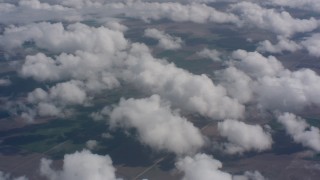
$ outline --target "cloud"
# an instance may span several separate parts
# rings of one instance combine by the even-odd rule
[[[305,19],[299,19],[293,18],[287,11],[278,12],[274,9],[267,9],[262,7],[257,4],[249,2],[240,2],[232,5],[232,12],[234,12],[240,16],[241,21],[239,22],[242,26],[246,25],[247,26],[251,26],[255,27],[276,33],[276,34],[281,35],[287,37],[291,36],[297,33],[310,32],[314,30],[318,27],[318,22],[315,18]]]
[[[301,45],[293,41],[283,37],[279,36],[278,38],[278,42],[276,44],[272,44],[269,40],[267,40],[260,42],[257,48],[257,51],[262,52],[279,53],[281,53],[285,51],[292,52],[296,51],[301,49],[302,47]]]
[[[208,155],[204,154],[197,154],[193,157],[188,156],[178,160],[176,163],[176,168],[184,173],[183,180],[211,180],[215,179],[224,180],[232,180],[232,176],[229,174],[218,169],[222,168],[222,163],[219,161]]]
[[[240,153],[240,154],[246,151],[252,151],[250,150],[258,151],[262,151],[268,149],[270,149],[272,144],[272,139],[270,134],[262,129],[261,126],[257,125],[250,125],[246,124],[243,122],[235,120],[226,120],[218,123],[218,129],[221,136],[226,137],[229,142],[225,144],[224,143],[224,148],[227,153],[233,154]]]
[[[97,112],[94,112],[90,114],[90,116],[93,120],[98,121],[104,120],[106,118],[104,117],[109,115],[111,111],[111,107],[107,106],[106,105],[103,109]]]
[[[245,103],[250,102],[253,98],[253,91],[252,86],[253,80],[245,73],[241,71],[236,68],[231,66],[223,70],[217,72],[216,75],[218,79],[219,77],[220,83],[221,85],[226,88],[227,92],[229,96],[236,99],[241,103]]]
[[[39,81],[66,81],[73,79],[80,81],[82,91],[87,94],[93,94],[120,86],[119,78],[124,82],[134,84],[149,94],[158,94],[163,98],[171,102],[175,106],[185,111],[198,113],[213,119],[237,118],[242,117],[245,107],[238,102],[247,103],[255,96],[260,106],[265,108],[292,111],[298,110],[307,105],[320,103],[317,98],[311,98],[310,94],[316,93],[313,89],[317,86],[298,78],[310,78],[313,83],[317,82],[318,77],[309,70],[301,70],[293,72],[286,70],[274,56],[265,57],[257,52],[248,52],[241,50],[233,52],[232,58],[239,61],[231,63],[236,69],[230,68],[221,73],[223,81],[219,85],[215,85],[206,75],[194,75],[167,62],[153,57],[148,48],[144,45],[128,42],[124,37],[123,32],[102,27],[91,27],[78,23],[63,27],[61,23],[39,23],[31,25],[7,28],[1,37],[3,43],[7,43],[10,50],[22,46],[24,42],[33,41],[37,47],[61,54],[53,57],[40,53],[28,56],[20,71],[22,77],[30,77]],[[46,102],[38,105],[42,115],[47,115],[59,114],[61,108],[54,104]],[[299,89],[297,85],[303,85],[303,95]],[[236,76],[241,76],[242,80],[238,81]],[[282,84],[288,89],[281,88]],[[274,87],[279,85],[279,89]],[[268,93],[267,90],[274,93]]]
[[[204,49],[199,52],[197,52],[197,55],[204,58],[208,58],[214,61],[221,61],[221,57],[222,53],[214,49],[210,50],[206,48]]]
[[[193,156],[187,156],[183,158],[178,159],[176,163],[176,168],[184,174],[182,180],[266,180],[261,174],[260,172],[256,171],[250,172],[252,171],[247,171],[242,175],[235,175],[233,176],[229,173],[220,170],[222,167],[222,163],[218,160],[214,159],[213,157],[206,154],[203,154],[199,153]]]
[[[0,180],[28,180],[28,178],[24,176],[16,177],[15,178],[10,175],[10,174],[2,172],[1,170],[0,173]]]
[[[319,53],[320,43],[320,33],[317,33],[313,34],[309,37],[305,38],[301,43],[307,50],[309,53],[310,54],[316,57],[320,57],[320,51]]]
[[[101,180],[117,180],[115,173],[115,169],[112,165],[112,159],[107,155],[105,156],[94,154],[87,150],[84,150],[79,152],[78,151],[73,154],[68,154],[64,156],[62,170],[56,170],[52,169],[51,164],[52,164],[52,160],[45,159],[41,159],[40,167],[40,171],[41,175],[51,180],[86,180],[90,179]]]
[[[207,4],[193,2],[188,4],[175,2],[154,2],[132,1],[115,1],[93,0],[47,0],[48,3],[42,2],[38,0],[22,0],[17,5],[6,3],[0,3],[0,15],[0,22],[6,24],[25,24],[33,22],[46,21],[63,21],[72,22],[91,19],[93,18],[99,22],[105,22],[107,17],[116,16],[120,14],[132,18],[138,18],[147,21],[153,20],[168,19],[178,22],[184,22],[188,21],[198,23],[205,23],[209,22],[222,23],[230,23],[238,21],[238,17],[233,14],[219,11],[212,7],[205,5]]]
[[[188,4],[175,2],[154,2],[132,1],[109,1],[107,2],[103,0],[68,0],[64,1],[60,0],[50,0],[46,3],[35,0],[30,1],[26,0],[22,0],[17,5],[6,3],[0,3],[0,9],[5,10],[0,12],[0,22],[7,24],[23,24],[32,22],[47,21],[53,20],[58,21],[67,21],[72,22],[95,18],[98,21],[104,22],[106,17],[115,16],[123,13],[126,17],[142,19],[146,21],[152,20],[167,19],[178,22],[184,22],[188,21],[198,23],[214,22],[217,23],[230,23],[238,21],[238,17],[233,14],[219,11],[214,8],[202,3],[193,2]],[[29,18],[19,18],[24,16]]]
[[[86,7],[99,7],[103,5],[105,1],[106,0],[54,0],[57,1],[61,4],[65,6],[79,9]]]
[[[10,86],[12,82],[8,79],[2,78],[0,78],[0,87],[3,86]]]
[[[264,56],[257,52],[248,52],[244,50],[237,50],[232,53],[232,58],[236,60],[242,60],[239,62],[234,62],[235,66],[249,75],[249,76],[254,77],[274,76],[278,74],[279,72],[283,71],[284,68],[280,62],[273,56],[264,57]]]
[[[153,28],[151,29],[146,29],[144,33],[144,36],[149,37],[155,39],[159,41],[158,46],[164,49],[171,50],[180,49],[183,42],[180,37],[175,37],[165,33],[165,32]]]
[[[95,140],[88,140],[86,143],[86,147],[91,150],[95,149],[98,144],[99,143]]]
[[[4,3],[0,2],[0,8],[1,12],[6,13],[13,11],[15,7],[15,5],[8,3]]]
[[[293,8],[308,10],[314,11],[316,12],[320,12],[320,2],[317,0],[269,0],[267,1],[263,1],[272,5],[285,6]]]
[[[136,1],[128,3],[123,7],[126,9],[125,13],[127,17],[134,17],[143,19],[147,21],[150,20],[169,19],[176,22],[184,22],[189,21],[197,23],[215,22],[216,23],[230,23],[238,21],[238,19],[235,15],[228,13],[224,13],[204,4],[195,3],[187,4],[183,4],[171,2],[160,3],[156,2],[147,2]]]
[[[90,98],[87,94],[82,82],[78,81],[69,81],[67,82],[59,83],[53,86],[46,91],[40,88],[36,88],[36,89],[29,93],[28,92],[27,100],[31,105],[35,106],[35,109],[25,113],[30,115],[26,116],[32,119],[37,115],[40,116],[58,116],[63,117],[70,113],[69,112],[67,107],[75,105],[83,105],[88,102]]]
[[[185,70],[176,67],[174,64],[152,57],[149,50],[145,45],[137,44],[133,44],[125,63],[127,68],[123,73],[123,77],[125,81],[133,83],[137,87],[142,88],[146,91],[149,91],[153,94],[158,94],[163,98],[169,101],[174,105],[185,111],[197,113],[215,119],[234,118],[238,118],[242,116],[244,111],[244,106],[240,104],[235,100],[227,96],[226,90],[222,86],[216,85],[212,82],[212,80],[205,75],[195,75]]]
[[[50,52],[62,53],[53,57],[50,57],[41,52],[34,55],[28,55],[19,73],[24,77],[30,77],[38,81],[58,81],[74,79],[84,81],[86,88],[91,91],[99,91],[107,89],[111,89],[121,85],[115,76],[113,71],[115,63],[120,63],[115,54],[123,50],[127,47],[128,43],[122,32],[109,29],[105,27],[100,27],[96,28],[87,26],[79,23],[68,25],[65,29],[60,22],[54,24],[48,23],[39,23],[25,26],[7,28],[4,33],[0,38],[2,40],[2,46],[12,51],[16,48],[20,47],[26,42],[33,41],[38,48],[45,49]]]
[[[120,22],[114,21],[109,21],[106,23],[106,27],[112,30],[117,31],[124,32],[128,30],[128,27],[124,25],[119,23]]]
[[[20,47],[26,42],[30,41],[34,42],[37,47],[49,50],[50,52],[59,53],[63,52],[66,53],[74,53],[77,51],[83,51],[95,53],[99,53],[103,52],[111,54],[118,50],[125,49],[127,45],[127,42],[122,32],[111,30],[103,26],[95,28],[96,27],[90,27],[84,24],[78,23],[68,25],[65,29],[61,23],[53,23],[43,22],[41,23],[31,24],[24,26],[11,26],[6,28],[2,36],[0,36],[1,41],[1,45],[5,48],[10,49]]]
[[[62,112],[63,110],[55,105],[47,102],[39,102],[37,105],[37,109],[38,115],[43,117],[44,116],[63,116],[64,113]]]
[[[172,111],[169,104],[162,101],[158,95],[154,95],[149,98],[139,99],[133,99],[121,100],[118,106],[113,109],[110,114],[110,123],[111,127],[120,127],[128,129],[132,128],[136,129],[141,142],[146,144],[157,150],[165,150],[179,154],[184,154],[193,153],[204,145],[204,139],[201,134],[199,129],[198,129],[184,118],[180,116],[178,112]]]
[[[47,21],[53,20],[56,21],[78,21],[82,19],[82,15],[78,13],[73,9],[65,7],[59,4],[51,4],[37,0],[20,0],[15,4],[11,1],[8,3],[0,3],[0,17],[0,22],[3,24],[27,24],[32,22]]]
[[[230,96],[238,99],[242,102],[256,102],[259,106],[264,109],[294,112],[302,110],[304,107],[312,105],[319,105],[320,101],[318,93],[319,92],[320,75],[309,69],[303,69],[292,71],[285,69],[281,63],[275,57],[271,56],[265,57],[257,52],[249,52],[242,50],[238,50],[232,53],[232,58],[236,60],[229,64],[238,70],[228,68],[222,71],[229,79],[225,77],[221,77],[222,81],[220,84],[228,88],[232,88],[228,90]],[[250,88],[252,93],[243,93],[247,95],[247,99],[241,99],[232,93],[231,89],[234,89],[240,92],[246,91]],[[242,80],[238,83],[237,75],[241,76]],[[250,101],[250,96],[252,97]]]
[[[242,116],[244,107],[235,100],[227,96],[226,90],[223,87],[215,85],[206,75],[195,75],[162,60],[154,58],[151,54],[149,49],[145,45],[134,43],[132,44],[124,38],[123,32],[111,30],[104,27],[89,27],[83,24],[78,23],[69,25],[65,28],[59,23],[38,23],[36,24],[7,28],[1,37],[3,44],[7,44],[9,49],[14,49],[20,47],[26,42],[33,41],[37,47],[56,53],[62,53],[53,57],[50,57],[40,52],[37,54],[27,56],[25,61],[19,73],[25,78],[30,77],[38,81],[62,81],[75,80],[80,81],[84,92],[92,94],[120,86],[119,78],[123,82],[135,84],[137,87],[141,87],[150,94],[158,94],[165,99],[170,100],[172,104],[183,110],[188,111],[195,112],[208,117],[216,119],[231,118],[238,118]]]
[[[112,134],[108,133],[102,133],[101,136],[102,138],[109,139],[113,139],[114,137]]]
[[[22,8],[38,9],[49,10],[65,10],[68,9],[64,7],[59,5],[51,5],[47,3],[43,3],[38,0],[20,0],[18,3],[18,5]]]
[[[255,171],[251,172],[252,171],[247,171],[242,175],[235,175],[233,178],[233,180],[267,180],[259,171]]]
[[[49,102],[56,101],[57,103],[68,104],[82,104],[86,101],[87,97],[87,95],[85,91],[83,91],[82,87],[81,89],[82,83],[78,81],[69,81],[67,82],[59,83],[49,89],[49,91],[47,92],[40,88],[35,89],[35,90],[28,94],[28,101],[31,102],[37,102],[42,101]]]
[[[317,85],[320,81],[320,77],[313,71],[308,69],[302,69],[297,71],[292,72],[288,70],[283,72],[277,77],[267,76],[260,79],[255,86],[255,90],[258,95],[258,100],[261,106],[271,109],[277,109],[283,111],[288,111],[293,112],[301,110],[304,107],[312,105],[320,105],[320,100],[318,97],[317,99],[320,87]]]
[[[111,55],[109,59],[105,60],[103,57],[108,54],[97,54],[79,51],[75,55],[71,54],[66,54],[64,53],[54,58],[49,57],[42,53],[27,56],[25,61],[19,73],[26,78],[31,77],[38,81],[57,81],[73,79],[80,80],[85,82],[85,86],[92,91],[97,91],[105,89],[112,89],[119,86],[120,84],[116,76],[112,73],[113,65],[113,58]]]
[[[284,113],[278,116],[278,122],[280,122],[285,128],[287,133],[292,137],[295,142],[300,143],[304,146],[312,149],[315,151],[319,152],[320,150],[320,132],[319,128],[312,126],[311,126],[303,119],[291,113]]]

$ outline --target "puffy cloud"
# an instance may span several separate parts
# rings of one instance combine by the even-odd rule
[[[52,87],[47,91],[40,88],[37,88],[33,91],[28,94],[27,101],[35,106],[35,111],[25,112],[28,117],[32,119],[37,115],[42,116],[60,116],[62,117],[69,114],[67,107],[74,105],[83,105],[89,101],[89,98],[84,87],[83,83],[79,81],[69,81],[67,82],[59,83]]]
[[[76,152],[73,154],[68,154],[64,156],[62,170],[58,171],[51,168],[52,161],[47,159],[41,159],[40,170],[41,175],[42,175],[50,180],[86,180],[90,179],[101,180],[116,180],[115,169],[112,165],[112,161],[109,156],[105,156],[94,154],[87,150],[84,150],[80,152]]]
[[[100,89],[111,89],[120,85],[115,75],[112,73],[113,61],[113,57],[108,57],[111,59],[104,59],[102,54],[96,54],[85,52],[79,51],[74,54],[66,54],[64,53],[54,58],[49,57],[42,53],[40,53],[31,56],[27,56],[25,61],[19,73],[24,77],[31,77],[38,81],[59,81],[63,80],[76,79],[81,80],[86,82],[86,86],[93,91]]]
[[[51,80],[57,80],[59,79],[61,75],[59,72],[55,62],[54,59],[51,58],[42,53],[38,53],[38,54],[31,56],[27,56],[25,62],[22,67],[21,72],[20,72],[22,76],[27,77],[32,77],[38,81]]]
[[[82,104],[86,101],[87,97],[87,96],[86,92],[82,89],[82,83],[78,81],[70,81],[66,82],[60,83],[50,88],[48,94],[47,92],[40,88],[35,89],[34,91],[28,94],[28,101],[31,102],[35,102],[44,101],[49,102],[56,101],[57,103],[68,104]]]
[[[174,105],[189,112],[194,112],[215,119],[234,118],[238,118],[242,116],[244,111],[244,106],[238,103],[238,101],[228,97],[226,91],[222,86],[216,85],[212,82],[212,80],[205,75],[195,75],[176,67],[173,63],[168,63],[162,60],[156,59],[151,56],[148,48],[143,45],[137,44],[133,44],[126,61],[127,68],[123,73],[125,81],[132,82],[138,87],[149,91],[154,94],[158,94],[165,99],[170,101]]]
[[[128,43],[124,37],[123,32],[113,30],[103,27],[89,27],[83,24],[78,23],[69,25],[65,27],[60,23],[38,23],[19,27],[13,26],[5,29],[4,34],[0,37],[3,46],[10,49],[20,47],[26,42],[34,42],[37,47],[56,53],[62,53],[58,56],[50,57],[42,53],[34,55],[28,56],[19,73],[24,77],[31,77],[38,81],[66,81],[71,79],[80,80],[82,84],[81,87],[84,93],[93,92],[100,92],[105,89],[110,89],[119,86],[118,77],[126,82],[133,83],[147,90],[152,94],[156,93],[168,100],[172,100],[174,105],[184,110],[199,113],[202,115],[217,119],[230,118],[237,118],[242,116],[244,107],[235,100],[228,97],[226,91],[223,87],[214,85],[212,81],[205,75],[194,75],[173,65],[158,59],[153,58],[148,48],[143,45]],[[40,106],[44,114],[58,114],[60,108],[55,104],[49,103],[46,101]]]
[[[47,3],[42,3],[38,0],[20,0],[18,3],[18,5],[22,8],[40,9],[49,10],[65,10],[66,8],[62,6],[58,5],[51,5]]]
[[[124,37],[122,32],[116,31],[103,27],[94,28],[79,23],[70,25],[64,28],[61,23],[40,23],[24,26],[7,28],[2,36],[3,42],[7,43],[9,48],[20,47],[24,42],[31,41],[35,42],[35,45],[42,49],[46,49],[50,52],[58,53],[62,52],[75,53],[71,54],[63,53],[53,58],[41,53],[34,55],[27,56],[25,61],[19,73],[24,77],[31,77],[38,81],[53,81],[72,80],[68,82],[58,84],[52,87],[46,92],[41,89],[37,89],[29,94],[28,98],[29,102],[36,105],[37,114],[41,116],[48,116],[65,115],[63,108],[70,105],[82,105],[87,102],[88,98],[87,94],[92,94],[107,89],[111,89],[120,85],[113,71],[113,64],[117,58],[114,55],[127,47],[127,41]]]
[[[0,173],[0,180],[28,180],[28,178],[24,176],[17,177],[15,178],[10,175],[10,174],[2,172],[1,170]]]
[[[242,102],[246,102],[250,100],[250,95],[253,95],[251,100],[257,102],[260,107],[267,109],[293,112],[298,111],[309,105],[319,105],[320,101],[318,93],[320,86],[318,86],[320,79],[320,75],[309,69],[302,69],[295,71],[291,71],[283,67],[281,63],[274,56],[265,57],[257,52],[249,52],[242,50],[238,50],[233,52],[232,56],[236,61],[229,63],[238,70],[228,68],[222,71],[222,74],[226,75],[226,77],[221,77],[221,84],[225,87],[229,88],[228,93],[233,97],[238,99]],[[252,93],[244,93],[247,97],[247,99],[242,99],[232,93],[233,88],[240,92],[246,91],[250,88]],[[237,75],[243,79],[239,82]]]
[[[111,110],[111,108],[107,106],[105,107],[101,110],[100,111],[91,113],[90,116],[93,120],[97,121],[104,120],[106,115],[107,116],[110,114]]]
[[[260,104],[264,107],[271,109],[277,109],[283,111],[288,111],[292,112],[301,110],[303,107],[314,104],[318,105],[320,104],[320,100],[318,96],[320,86],[317,85],[320,81],[320,77],[314,71],[307,69],[302,69],[297,71],[292,72],[288,70],[283,72],[277,76],[267,76],[260,79],[255,86],[255,90],[258,95],[258,100]]]
[[[176,162],[176,166],[178,170],[182,171],[184,173],[183,180],[211,180],[215,179],[224,180],[232,180],[232,176],[229,174],[220,170],[219,170],[222,166],[221,162],[205,154],[197,154],[193,157],[188,156],[186,157],[181,159]]]
[[[291,113],[284,113],[278,116],[278,120],[285,128],[288,134],[292,137],[295,142],[300,143],[304,146],[308,147],[318,152],[320,151],[320,132],[319,128],[312,126],[311,126],[303,119]]]
[[[232,53],[232,57],[236,60],[242,60],[239,62],[235,62],[235,66],[246,73],[250,76],[254,77],[273,76],[277,75],[279,72],[283,71],[284,68],[280,62],[273,56],[265,57],[259,53],[257,52],[248,52],[244,50],[237,50]]]
[[[117,31],[124,32],[128,30],[128,26],[127,28],[125,25],[118,23],[120,22],[114,21],[109,21],[106,23],[106,27],[112,30]]]
[[[184,42],[179,37],[175,37],[165,33],[165,32],[153,28],[151,29],[146,29],[144,33],[145,36],[148,37],[153,38],[159,41],[158,46],[164,49],[174,50],[177,49],[181,48],[181,44]]]
[[[242,175],[237,175],[233,176],[233,180],[265,180],[267,179],[263,176],[262,175],[259,171],[255,171],[251,172],[252,171],[247,171]]]
[[[113,139],[114,137],[112,134],[108,133],[102,133],[101,136],[102,138],[109,139]]]
[[[68,7],[71,7],[79,9],[83,8],[87,6],[92,7],[98,7],[103,5],[105,1],[106,0],[54,0],[57,1],[61,4]]]
[[[184,110],[198,113],[202,115],[217,119],[230,118],[238,118],[242,116],[244,107],[235,100],[227,96],[226,90],[222,86],[217,86],[205,75],[195,75],[166,62],[164,60],[156,59],[152,56],[149,49],[144,45],[134,43],[130,44],[124,37],[122,32],[118,31],[114,31],[104,27],[93,28],[79,23],[70,25],[64,28],[61,23],[52,24],[48,23],[40,23],[31,25],[7,28],[1,38],[10,48],[19,47],[25,42],[32,41],[39,47],[56,53],[67,52],[70,54],[62,53],[54,57],[50,57],[42,53],[34,55],[28,56],[19,73],[24,77],[31,77],[36,80],[41,81],[58,81],[74,79],[82,81],[85,92],[101,92],[101,90],[114,88],[120,85],[118,79],[122,79],[125,82],[136,84],[139,88],[142,87],[151,94],[157,93],[166,99],[172,101],[174,105]]]
[[[293,41],[283,37],[278,37],[278,41],[277,44],[273,44],[268,40],[263,41],[259,43],[257,50],[258,51],[263,52],[278,53],[282,53],[283,51],[287,51],[292,52],[296,51],[302,48],[301,45]]]
[[[221,135],[222,136],[227,138],[229,142],[229,143],[224,144],[224,147],[227,153],[233,154],[238,153],[243,153],[243,152],[252,150],[261,151],[271,148],[272,143],[272,139],[270,134],[262,129],[261,126],[257,125],[249,125],[239,121],[235,120],[226,120],[218,123],[218,129]]]
[[[318,22],[315,18],[305,19],[296,19],[292,17],[289,13],[285,11],[279,12],[273,9],[267,9],[263,8],[257,4],[249,2],[240,2],[232,5],[232,11],[239,15],[241,20],[239,24],[247,25],[260,28],[269,31],[271,31],[279,35],[286,36],[290,36],[296,33],[305,32],[309,32],[315,30],[318,26]]]
[[[95,140],[88,140],[86,143],[86,147],[91,150],[93,150],[95,147],[96,149],[96,147],[98,144],[99,143]]]
[[[206,48],[205,49],[201,50],[203,51],[197,52],[197,55],[204,58],[208,58],[214,61],[221,61],[221,57],[222,53],[214,49],[210,50]]]
[[[14,101],[7,101],[4,105],[5,109],[7,110],[9,114],[13,116],[20,117],[26,121],[28,123],[33,123],[34,117],[36,114],[35,110],[27,106],[26,103],[20,101],[16,101],[12,100]]]
[[[1,3],[0,1],[0,12],[7,13],[13,11],[15,9],[15,5],[8,3]]]
[[[49,57],[42,53],[27,56],[25,61],[19,73],[24,77],[31,77],[38,81],[57,81],[75,79],[84,81],[87,88],[91,91],[97,91],[105,89],[111,89],[120,85],[113,72],[114,66],[118,59],[115,54],[125,49],[128,45],[127,41],[124,37],[122,32],[117,31],[102,27],[94,28],[79,23],[70,25],[64,28],[61,23],[49,24],[51,23],[40,23],[24,26],[7,28],[1,37],[3,46],[10,49],[15,47],[19,47],[24,43],[28,41],[34,41],[35,45],[42,49],[46,49],[51,52],[59,53],[63,52],[72,53],[72,54],[63,53],[54,57]]]
[[[220,81],[220,84],[225,87],[229,96],[234,98],[238,100],[241,103],[246,103],[252,100],[253,96],[253,91],[252,86],[253,80],[245,73],[241,71],[236,68],[231,66],[223,70],[216,73],[216,74]]]
[[[261,174],[260,172],[256,171],[250,172],[252,171],[247,171],[242,175],[236,175],[232,176],[232,175],[226,172],[221,171],[220,168],[222,168],[222,163],[211,156],[204,154],[199,153],[192,157],[191,156],[187,156],[183,158],[181,158],[176,162],[176,166],[178,170],[183,172],[184,173],[183,180],[211,180],[215,179],[222,180],[265,180],[265,179]]]
[[[31,41],[35,43],[37,47],[41,48],[46,49],[52,52],[59,53],[63,52],[68,53],[73,53],[77,51],[85,51],[95,53],[99,53],[103,52],[111,54],[118,50],[125,49],[127,45],[127,41],[124,37],[122,32],[111,30],[105,27],[97,27],[99,28],[91,27],[80,23],[70,24],[65,29],[61,23],[50,23],[44,22],[19,27],[13,26],[6,28],[2,36],[0,36],[1,44],[3,47],[11,49],[11,48],[20,47],[27,41]]]
[[[193,153],[204,145],[204,139],[201,134],[199,129],[178,114],[179,113],[171,110],[169,104],[162,101],[158,95],[154,95],[149,98],[141,99],[135,99],[121,100],[118,106],[111,111],[110,116],[110,123],[111,127],[135,128],[137,130],[140,141],[158,150],[165,150],[179,154]]]
[[[204,4],[195,3],[187,4],[183,4],[171,2],[160,3],[156,2],[147,2],[135,1],[126,4],[123,8],[128,9],[125,12],[126,16],[131,17],[141,18],[145,20],[150,20],[169,19],[178,22],[182,22],[189,21],[197,23],[204,23],[209,22],[224,23],[237,22],[238,20],[237,16],[227,13],[222,12],[215,9]]]
[[[320,57],[320,51],[319,53],[320,43],[320,33],[316,33],[314,34],[310,37],[307,38],[300,43],[307,49],[307,51],[312,55],[318,57]]]
[[[11,81],[8,79],[0,78],[0,86],[7,86],[11,85]]]
[[[154,2],[132,1],[126,1],[118,2],[120,1],[90,0],[47,0],[48,3],[44,3],[38,0],[22,0],[17,6],[7,3],[0,3],[0,9],[5,10],[0,12],[0,22],[7,24],[12,24],[45,21],[70,21],[72,22],[95,18],[97,21],[104,22],[106,21],[106,17],[115,16],[121,14],[131,18],[139,18],[147,21],[149,20],[170,19],[174,21],[182,22],[189,21],[197,23],[215,22],[220,23],[229,23],[238,21],[237,16],[229,13],[222,12],[204,4],[196,3],[183,4],[176,2]]]
[[[286,6],[288,7],[301,9],[310,10],[317,12],[320,12],[320,2],[317,0],[268,0],[263,2],[267,2],[272,5]]]
[[[45,102],[41,102],[37,104],[37,109],[39,117],[40,116],[60,116],[64,113],[60,112],[63,110],[57,107],[56,106],[56,105]]]
[[[47,21],[51,20],[58,21],[77,21],[82,19],[82,15],[77,12],[73,9],[65,7],[59,4],[42,2],[38,0],[19,0],[15,6],[14,2],[10,1],[10,3],[0,3],[0,10],[4,10],[0,12],[0,22],[3,24],[27,24],[32,22]]]

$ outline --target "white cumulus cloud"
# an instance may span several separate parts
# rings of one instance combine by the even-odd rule
[[[284,6],[294,8],[308,10],[314,11],[319,13],[320,11],[320,2],[317,0],[266,0],[268,1],[263,0],[264,3],[266,3],[266,2],[272,5]]]
[[[258,171],[247,171],[242,175],[237,175],[233,176],[233,180],[268,180]]]
[[[116,178],[115,172],[115,168],[113,167],[111,158],[107,155],[105,156],[94,154],[87,150],[85,150],[78,152],[78,151],[72,154],[68,154],[64,156],[62,170],[54,170],[51,166],[53,160],[45,159],[41,159],[40,168],[40,173],[45,177],[50,180],[87,180],[91,179],[100,180],[121,180]]]
[[[304,146],[308,147],[318,152],[320,151],[320,132],[319,128],[312,126],[311,126],[303,119],[291,113],[284,113],[278,116],[278,120],[285,128],[287,133],[292,137],[295,142],[300,143]]]
[[[232,176],[228,173],[221,171],[220,168],[222,168],[222,163],[219,161],[208,155],[204,154],[196,154],[194,157],[188,156],[184,158],[180,159],[176,162],[176,166],[178,170],[182,171],[184,173],[183,180],[211,180],[215,179],[224,180],[232,180]]]
[[[246,103],[251,101],[254,95],[253,94],[254,90],[253,92],[252,85],[253,81],[247,74],[242,71],[241,71],[236,68],[231,66],[227,68],[216,73],[217,76],[220,80],[220,84],[225,87],[229,96],[234,98],[238,100],[241,103]]]
[[[252,125],[246,124],[243,122],[235,120],[226,120],[218,123],[218,128],[220,135],[227,138],[228,142],[228,143],[224,144],[224,148],[227,153],[233,154],[238,153],[242,153],[246,151],[252,151],[250,150],[258,151],[262,151],[268,149],[270,149],[273,141],[272,140],[271,136],[268,132],[264,131],[262,127],[259,125]]]
[[[313,34],[309,37],[306,38],[301,42],[302,46],[306,48],[306,49],[309,53],[310,54],[316,57],[320,57],[320,51],[319,53],[320,43],[320,33],[317,33]]]
[[[276,44],[272,44],[269,40],[267,40],[260,42],[257,48],[257,51],[264,52],[277,53],[281,53],[285,51],[289,52],[293,52],[298,50],[302,48],[303,47],[299,44],[293,41],[283,37],[279,36],[278,38],[278,42]]]
[[[181,46],[183,42],[180,37],[175,37],[165,33],[165,32],[153,28],[151,29],[146,29],[144,33],[145,36],[148,37],[155,39],[159,41],[158,46],[164,49],[174,50],[177,49],[181,48]]]
[[[128,10],[125,12],[126,16],[140,18],[148,21],[149,20],[169,19],[178,22],[182,22],[189,21],[197,23],[205,23],[209,22],[222,23],[227,23],[238,22],[238,17],[232,14],[219,11],[211,7],[204,4],[194,3],[186,4],[182,4],[174,2],[166,2],[162,3],[156,2],[148,2],[135,1],[126,4],[126,5],[122,7]]]
[[[202,50],[198,52],[197,51],[197,55],[204,58],[208,58],[214,61],[221,61],[221,57],[222,53],[214,49],[211,50],[206,48]]]
[[[264,8],[255,3],[249,2],[238,2],[240,3],[233,4],[232,7],[233,12],[240,15],[240,24],[255,27],[276,33],[276,34],[288,37],[294,35],[295,33],[310,32],[314,30],[318,27],[319,23],[315,18],[303,19],[297,19],[291,16],[288,12],[284,11],[279,12],[274,9],[270,9]]]
[[[235,62],[235,66],[249,75],[253,77],[255,77],[274,76],[276,75],[284,69],[283,65],[273,56],[264,57],[264,56],[257,52],[248,52],[244,50],[237,50],[232,53],[232,57],[236,60],[242,60],[239,62]]]
[[[12,177],[11,174],[6,173],[2,171],[0,171],[0,180],[28,180],[28,178],[24,176],[16,177]]]
[[[320,104],[319,93],[319,88],[320,76],[315,72],[309,69],[301,69],[294,71],[284,68],[280,61],[279,61],[273,56],[266,57],[257,52],[249,52],[242,50],[238,50],[233,53],[232,57],[237,61],[230,62],[231,66],[237,69],[230,72],[229,68],[223,71],[231,77],[232,72],[243,71],[236,74],[242,74],[243,79],[239,82],[235,76],[230,80],[223,78],[221,83],[223,86],[237,89],[240,92],[248,90],[246,89],[251,89],[252,95],[251,101],[258,103],[259,107],[274,110],[295,112],[301,110],[307,106]],[[233,97],[240,99],[229,91],[229,94]],[[248,76],[244,76],[244,73]]]
[[[122,73],[126,81],[134,83],[139,88],[143,87],[146,90],[148,90],[154,94],[158,94],[163,98],[170,101],[174,105],[184,110],[197,113],[214,119],[233,118],[237,118],[242,117],[244,110],[244,106],[237,101],[227,96],[226,90],[222,86],[216,85],[212,82],[212,80],[205,75],[195,75],[185,70],[176,67],[174,64],[152,57],[149,50],[146,46],[139,44],[133,44],[126,62],[127,70]]]
[[[154,95],[149,98],[141,99],[135,99],[121,100],[118,106],[111,111],[110,116],[110,123],[111,127],[135,128],[137,130],[140,141],[158,150],[165,150],[179,154],[186,154],[195,152],[204,145],[204,139],[201,134],[199,129],[175,112],[170,109],[170,105],[162,101],[158,95]]]

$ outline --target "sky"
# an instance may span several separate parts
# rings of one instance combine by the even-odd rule
[[[36,124],[41,118],[48,117],[67,119],[75,113],[74,107],[90,107],[101,94],[131,86],[141,93],[141,97],[122,97],[116,104],[106,104],[98,110],[92,112],[92,124],[96,121],[105,121],[109,128],[127,132],[139,142],[157,152],[173,153],[176,157],[174,169],[181,173],[181,180],[215,179],[224,180],[261,180],[268,179],[268,175],[252,169],[236,174],[223,170],[223,163],[213,155],[202,150],[214,144],[220,152],[229,156],[239,156],[249,152],[260,153],[272,149],[274,130],[267,124],[248,122],[248,106],[255,106],[262,112],[270,112],[286,133],[294,142],[316,153],[320,152],[320,130],[299,115],[306,107],[320,107],[320,77],[314,69],[306,68],[291,68],[281,61],[284,55],[299,53],[310,59],[320,60],[320,34],[320,0],[259,0],[255,1],[199,0],[162,1],[158,0],[116,0],[0,0],[0,49],[3,53],[3,61],[13,66],[15,72],[20,78],[33,80],[42,85],[18,97],[7,98],[5,108],[13,116],[22,118],[25,124]],[[225,49],[203,46],[191,55],[198,60],[207,59],[223,67],[211,73],[194,73],[165,58],[157,57],[156,53],[161,51],[178,52],[189,46],[185,37],[180,34],[162,27],[153,24],[162,21],[177,25],[191,22],[193,26],[228,27],[245,35],[252,33],[265,34],[264,39],[247,37],[246,41],[256,48],[250,50],[245,48]],[[38,169],[40,175],[49,180],[98,179],[114,180],[119,179],[111,157],[107,154],[96,154],[90,151],[100,142],[89,140],[85,149],[64,155],[62,169],[53,169],[51,158],[43,158]],[[205,135],[189,118],[189,114],[195,114],[217,124],[217,132],[222,141],[216,142]],[[140,32],[142,38],[151,40],[155,45],[129,39],[128,32],[135,27],[134,22],[151,25]],[[27,176],[16,176],[9,173],[0,171],[0,180],[27,180]],[[9,76],[0,77],[0,87],[11,87],[15,82]],[[94,26],[86,23],[94,20]],[[17,51],[21,57],[17,60]]]

